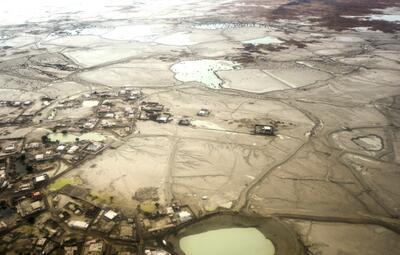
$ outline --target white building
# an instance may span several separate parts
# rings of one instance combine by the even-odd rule
[[[181,222],[185,222],[190,220],[192,219],[192,215],[188,212],[186,211],[182,211],[180,212],[179,213],[179,217],[181,221]]]
[[[61,152],[65,150],[66,146],[64,145],[60,145],[55,149],[60,152]]]
[[[35,154],[35,159],[36,161],[40,161],[44,160],[44,154],[37,154],[36,156]]]
[[[86,230],[88,228],[89,224],[86,222],[84,221],[72,220],[68,222],[68,226],[72,228],[81,229]]]
[[[111,210],[107,211],[104,215],[107,219],[112,220],[116,217],[119,216],[117,215],[119,214],[114,211]]]
[[[74,154],[79,148],[79,146],[75,145],[74,145],[66,152],[69,154]]]

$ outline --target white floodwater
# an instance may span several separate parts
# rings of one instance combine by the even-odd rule
[[[240,66],[236,63],[231,61],[221,60],[214,60],[202,59],[204,60],[187,61],[183,61],[173,65],[171,69],[175,74],[175,78],[180,81],[186,82],[193,81],[201,82],[210,88],[216,89],[220,89],[223,82],[215,73],[217,71],[223,71],[232,70]]]
[[[82,106],[85,107],[93,107],[98,106],[99,102],[100,101],[94,100],[86,100],[82,102]]]
[[[265,36],[265,37],[254,39],[242,41],[242,43],[247,44],[252,44],[258,46],[256,45],[265,44],[278,44],[283,43],[283,41],[275,37],[271,36]]]
[[[0,24],[2,25],[21,24],[27,22],[37,22],[46,21],[50,19],[66,17],[72,14],[70,17],[84,19],[102,17],[112,17],[119,10],[120,6],[126,6],[133,3],[131,0],[84,0],[86,1],[78,0],[67,0],[69,1],[61,0],[6,0],[1,1],[0,12]]]
[[[208,121],[200,120],[194,120],[190,123],[193,125],[197,127],[209,129],[219,130],[223,130],[225,129],[216,124]]]
[[[400,22],[400,15],[382,14],[372,14],[374,15],[364,16],[369,20],[381,20],[391,22]]]
[[[227,228],[225,229],[221,229],[204,232],[199,234],[191,235],[182,238],[179,242],[179,246],[186,255],[275,255],[275,249],[273,243],[268,239],[256,228]]]
[[[107,137],[99,133],[91,132],[90,133],[78,134],[66,133],[68,134],[58,133],[52,133],[48,135],[48,138],[52,141],[57,141],[57,140],[61,143],[70,143],[75,142],[76,138],[78,138],[83,141],[83,140],[95,142],[100,142],[106,140]]]

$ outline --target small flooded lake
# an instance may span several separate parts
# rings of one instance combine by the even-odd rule
[[[223,82],[216,74],[215,72],[220,71],[225,71],[234,69],[239,68],[239,64],[231,61],[221,60],[216,60],[202,59],[204,60],[187,61],[183,61],[173,65],[171,69],[175,74],[175,78],[180,81],[186,82],[191,81],[195,81],[200,82],[206,85],[207,87],[215,89],[220,89]]]
[[[179,241],[179,245],[182,251],[187,255],[275,255],[275,248],[272,242],[268,239],[256,228],[248,228],[228,228],[209,231],[198,234],[186,236]]]
[[[57,133],[52,133],[48,135],[48,138],[53,142],[58,140],[61,143],[70,143],[75,142],[76,138],[78,138],[82,141],[83,140],[95,142],[100,142],[106,140],[107,137],[99,133],[91,132],[90,133],[78,134],[69,133],[65,134],[59,132]]]
[[[257,45],[266,44],[278,44],[283,43],[283,41],[275,37],[271,36],[265,36],[265,37],[254,39],[243,41],[242,42],[242,43],[247,44],[251,44],[257,46]]]
[[[86,100],[82,102],[82,106],[85,107],[93,107],[98,106],[99,102],[100,101],[94,100]]]
[[[212,23],[198,24],[194,26],[197,29],[209,30],[226,29],[232,29],[246,27],[250,27],[267,28],[270,26],[266,24],[256,23],[228,23],[224,22],[222,23]]]

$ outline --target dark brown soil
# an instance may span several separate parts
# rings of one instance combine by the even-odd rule
[[[400,24],[392,22],[373,20],[362,20],[354,18],[346,18],[341,16],[361,16],[371,14],[376,14],[381,13],[377,9],[400,6],[400,1],[396,0],[324,0],[294,0],[275,9],[272,13],[272,19],[295,19],[301,16],[310,16],[317,17],[310,20],[316,22],[317,22],[322,26],[338,31],[349,29],[356,27],[371,27],[372,30],[378,30],[389,33],[400,31]]]

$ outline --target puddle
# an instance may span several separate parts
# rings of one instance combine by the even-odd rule
[[[237,69],[241,66],[236,63],[231,61],[221,60],[209,60],[205,59],[203,60],[187,61],[183,61],[176,64],[171,67],[171,69],[175,74],[175,78],[180,81],[187,82],[192,81],[196,81],[202,83],[210,88],[216,89],[220,89],[223,82],[215,73],[217,71],[225,71],[230,70]]]
[[[194,126],[204,128],[218,130],[224,130],[224,129],[216,124],[215,124],[211,122],[200,120],[194,120],[190,123]]]
[[[58,140],[61,143],[72,143],[76,141],[76,138],[78,138],[83,141],[83,140],[95,142],[100,142],[106,140],[107,137],[99,133],[92,132],[81,134],[74,134],[70,133],[64,134],[60,132],[58,133],[52,133],[48,135],[48,138],[53,142]]]
[[[364,149],[370,151],[379,151],[383,149],[383,145],[382,138],[376,135],[372,134],[370,135],[369,135],[352,139],[353,142]]]
[[[395,15],[379,14],[376,14],[365,17],[369,20],[381,20],[391,22],[400,22],[400,15]]]
[[[93,107],[98,106],[99,102],[100,101],[92,100],[85,100],[84,102],[83,100],[82,106],[85,107]]]
[[[285,42],[275,37],[271,36],[266,36],[264,37],[250,40],[242,41],[243,44],[251,44],[256,46],[262,44],[279,44]]]

